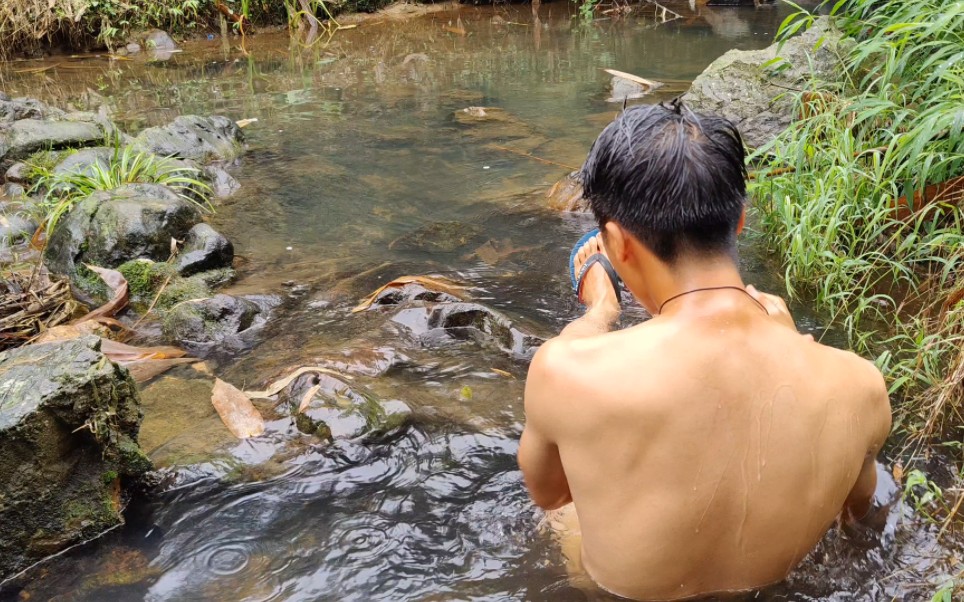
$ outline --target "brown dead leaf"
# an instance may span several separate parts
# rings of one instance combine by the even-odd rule
[[[351,376],[342,374],[327,368],[312,366],[299,368],[287,376],[276,381],[270,385],[266,390],[258,391],[249,391],[245,394],[250,398],[269,398],[279,393],[300,376],[306,373],[320,373],[329,374],[345,380],[352,380]]]
[[[352,313],[360,312],[368,309],[382,292],[389,288],[400,288],[408,284],[415,283],[419,284],[428,289],[443,292],[457,296],[462,297],[462,293],[467,287],[458,284],[448,279],[440,277],[420,276],[403,276],[393,280],[379,288],[363,300],[359,305],[352,309]]]
[[[103,305],[78,319],[72,323],[76,324],[96,318],[105,317],[112,317],[119,311],[128,305],[129,297],[128,283],[122,274],[118,271],[85,264],[86,267],[98,274],[103,281],[112,289],[113,295],[112,299]]]
[[[101,351],[113,361],[122,365],[145,360],[158,359],[173,359],[185,357],[186,352],[180,348],[168,346],[140,347],[133,346],[102,338],[101,345]]]
[[[110,329],[105,325],[95,320],[91,320],[77,324],[68,324],[56,326],[46,330],[36,337],[32,342],[38,344],[73,339],[88,335],[95,335],[101,337],[107,337],[110,333]]]
[[[150,359],[140,360],[124,364],[131,374],[137,383],[141,383],[146,382],[178,365],[191,364],[201,361],[197,358],[182,357],[184,358],[162,359]]]
[[[264,421],[261,415],[251,402],[247,395],[228,383],[216,378],[212,394],[212,402],[222,421],[234,436],[242,439],[259,435],[263,433],[265,429]]]

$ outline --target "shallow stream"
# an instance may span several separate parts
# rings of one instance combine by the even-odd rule
[[[2,89],[64,106],[108,107],[128,132],[191,112],[259,120],[245,129],[250,149],[232,172],[243,186],[210,220],[236,244],[240,279],[226,292],[277,295],[282,301],[252,349],[211,359],[209,370],[240,387],[259,388],[297,367],[341,363],[356,385],[383,399],[403,401],[416,412],[415,426],[384,440],[346,439],[327,446],[299,432],[288,415],[266,403],[267,434],[240,443],[227,433],[210,404],[210,375],[187,367],[174,370],[146,387],[143,444],[158,463],[171,469],[165,488],[131,505],[124,528],[39,567],[0,591],[0,600],[585,600],[598,595],[570,588],[558,548],[538,527],[540,515],[528,500],[515,462],[526,362],[501,350],[470,343],[422,346],[382,311],[349,312],[366,294],[397,275],[438,273],[468,285],[471,299],[497,309],[531,332],[548,337],[579,313],[564,271],[570,245],[593,224],[587,216],[551,212],[546,208],[545,191],[583,160],[590,143],[621,106],[609,101],[611,67],[668,83],[646,102],[676,96],[707,64],[730,48],[764,48],[787,12],[784,8],[699,8],[670,4],[682,17],[668,22],[654,13],[582,25],[564,2],[531,7],[460,8],[404,21],[370,20],[305,49],[281,33],[253,36],[242,49],[237,38],[190,43],[166,63],[80,57],[2,65]],[[898,506],[890,513],[884,533],[857,544],[833,532],[788,582],[760,597],[773,600],[918,600],[938,587],[923,577],[948,560],[932,529]],[[781,291],[780,275],[758,246],[747,243],[742,253],[748,282]],[[503,109],[507,120],[480,128],[461,124],[454,114],[470,105]],[[796,307],[800,327],[822,334],[806,307]]]

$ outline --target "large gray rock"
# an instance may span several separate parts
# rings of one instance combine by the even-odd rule
[[[0,122],[10,122],[22,119],[38,119],[43,120],[63,117],[65,112],[61,110],[47,105],[36,99],[24,98],[20,98],[12,99],[8,97],[0,98]]]
[[[37,222],[22,212],[7,212],[3,209],[0,209],[0,251],[5,250],[10,247],[29,240],[36,231],[38,227]]]
[[[89,263],[103,267],[116,267],[132,259],[144,258],[159,261],[166,261],[171,253],[171,239],[183,240],[193,226],[202,221],[198,207],[168,188],[154,184],[130,184],[113,190],[96,192],[79,203],[56,228],[48,243],[45,258],[47,265],[53,272],[75,276],[81,263]],[[84,285],[75,279],[74,283],[85,289]]]
[[[184,276],[190,276],[205,271],[231,266],[234,255],[233,244],[226,238],[207,224],[201,223],[192,227],[184,241],[184,245],[177,262],[178,271]]]
[[[163,50],[168,51],[177,49],[177,45],[168,33],[162,30],[157,29],[150,31],[146,36],[145,43],[149,50]]]
[[[211,188],[211,193],[214,197],[221,198],[229,197],[239,190],[241,186],[239,182],[221,166],[217,165],[208,165],[203,170],[203,174],[208,183]]]
[[[215,160],[230,160],[236,158],[242,150],[243,135],[241,130],[234,121],[222,116],[205,117],[189,115],[179,117],[167,125],[145,129],[134,139],[134,145],[138,148],[164,157],[171,156],[205,162]]]
[[[53,174],[58,176],[71,175],[83,175],[92,176],[95,164],[105,169],[109,167],[111,159],[116,151],[109,147],[94,147],[66,153],[63,158],[53,169]]]
[[[789,125],[793,118],[793,97],[788,91],[806,89],[811,78],[825,79],[832,78],[841,65],[839,57],[846,54],[841,45],[843,35],[831,23],[828,17],[821,17],[808,31],[787,41],[781,48],[776,44],[761,50],[753,51],[731,50],[716,60],[695,80],[683,99],[693,110],[723,116],[737,124],[747,145],[751,147],[759,147],[771,141]],[[764,67],[778,57],[782,58],[783,62]]]
[[[22,119],[5,124],[0,123],[0,161],[22,159],[39,150],[87,146],[103,142],[109,131],[103,124],[96,121],[55,121],[32,119]]]
[[[100,340],[93,336],[79,339],[25,347],[0,353],[0,580],[45,557],[97,535],[123,522],[121,513],[127,488],[135,478],[152,468],[136,443],[141,417],[136,385],[126,370],[115,365],[99,352]]]

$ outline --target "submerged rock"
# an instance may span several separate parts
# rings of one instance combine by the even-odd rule
[[[646,86],[640,83],[621,77],[613,76],[611,83],[610,96],[606,102],[619,103],[629,100],[634,100],[642,98],[648,95],[654,90],[663,86],[658,82],[654,82],[655,86]]]
[[[737,124],[746,144],[751,147],[759,147],[769,142],[785,129],[793,119],[793,97],[786,90],[805,90],[812,78],[831,78],[841,66],[840,57],[846,53],[840,47],[843,36],[831,23],[829,17],[820,17],[808,31],[785,42],[780,49],[778,43],[757,51],[731,50],[716,60],[695,80],[683,99],[693,110],[723,116]],[[778,56],[784,60],[774,64]]]
[[[357,385],[351,385],[333,375],[322,373],[309,373],[298,378],[282,392],[281,399],[288,404],[299,431],[327,440],[366,438],[373,440],[388,438],[410,425],[413,412],[406,403],[396,400],[384,401]]]
[[[115,365],[99,352],[100,340],[94,337],[23,347],[0,354],[0,581],[33,563],[124,522],[121,513],[126,487],[152,467],[136,443],[141,416],[136,385],[126,370]]]
[[[33,119],[20,119],[7,124],[0,123],[0,161],[7,159],[22,159],[39,150],[59,149],[69,147],[82,147],[102,142],[110,130],[96,121],[76,121],[66,120],[56,121]]]
[[[217,160],[222,161],[234,159],[242,152],[243,133],[234,121],[222,116],[205,117],[188,115],[178,117],[168,125],[144,129],[134,140],[134,144],[137,148],[162,156],[171,156],[203,162]]]
[[[221,198],[229,197],[239,190],[241,186],[237,180],[223,168],[217,165],[210,165],[203,168],[203,175],[211,188],[211,192],[214,197]]]
[[[191,228],[184,240],[184,244],[177,261],[177,270],[184,276],[189,276],[205,271],[231,266],[234,255],[233,245],[230,241],[207,224],[200,223]]]
[[[277,298],[269,296],[255,296],[241,297],[219,294],[209,298],[189,300],[176,304],[163,319],[163,332],[167,337],[202,357],[220,353],[226,354],[243,350],[251,346],[267,321],[269,311],[280,302]]]
[[[149,32],[148,33],[145,38],[145,43],[148,48],[154,50],[166,50],[168,51],[177,49],[177,45],[168,33],[162,30],[156,29]]]
[[[392,317],[393,321],[403,326],[415,334],[424,346],[440,346],[461,341],[470,341],[485,345],[491,345],[514,356],[522,358],[530,358],[543,340],[536,336],[517,329],[507,317],[479,303],[460,302],[427,304],[420,307],[409,307],[401,310]]]
[[[105,267],[116,267],[132,259],[142,258],[163,261],[171,255],[171,239],[183,240],[193,226],[201,221],[200,211],[196,205],[186,200],[167,187],[154,184],[130,184],[111,190],[94,193],[78,204],[57,227],[49,241],[45,256],[48,267],[54,272],[74,276],[82,262]]]
[[[584,212],[589,210],[589,205],[587,200],[583,196],[582,178],[579,171],[574,171],[561,180],[554,184],[547,194],[547,203],[549,208],[557,211],[578,212]]]
[[[483,229],[476,225],[459,222],[433,222],[400,237],[390,243],[389,249],[430,251],[431,252],[454,252],[472,243],[479,244],[483,239]]]

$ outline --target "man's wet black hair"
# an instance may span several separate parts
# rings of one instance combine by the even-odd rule
[[[668,103],[636,106],[625,110],[602,132],[593,145],[581,172],[585,196],[601,226],[613,220],[641,241],[662,261],[671,263],[684,254],[709,255],[724,252],[735,257],[736,229],[744,207],[746,190],[745,150],[738,128],[725,118],[696,114],[677,99]]]

